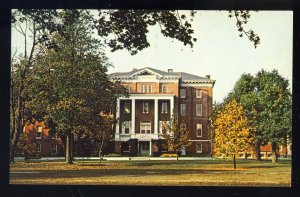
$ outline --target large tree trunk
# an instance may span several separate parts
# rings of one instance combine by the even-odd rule
[[[14,125],[11,135],[13,136],[11,136],[10,145],[11,143],[10,150],[10,162],[14,162],[14,156],[17,142],[18,142],[21,131],[22,131],[23,123],[22,118],[23,120],[23,116],[22,112],[23,112],[22,106],[23,108],[22,102],[23,104],[23,97],[21,96],[24,88],[23,81],[25,77],[25,73],[24,71],[20,73],[20,81],[17,98],[17,107],[16,112],[13,112],[14,117],[15,116],[13,125]]]
[[[236,154],[234,154],[233,157],[234,165],[234,169],[236,169]]]
[[[257,161],[261,161],[260,147],[261,146],[260,142],[257,142],[256,145],[255,149],[256,155],[256,159]]]
[[[277,163],[278,158],[277,151],[277,146],[276,142],[273,142],[272,145],[272,163]]]
[[[73,160],[72,149],[72,134],[69,130],[66,135],[66,163],[69,164],[73,164]]]

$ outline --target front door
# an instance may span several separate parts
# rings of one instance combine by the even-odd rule
[[[139,143],[139,147],[140,151],[139,151],[141,156],[149,156],[150,150],[150,142],[148,141],[140,141]]]

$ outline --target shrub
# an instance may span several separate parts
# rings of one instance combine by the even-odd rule
[[[161,157],[177,157],[177,154],[171,153],[173,154],[171,154],[165,153],[167,154],[162,154]]]
[[[120,157],[121,155],[117,153],[112,153],[105,155],[105,157]]]

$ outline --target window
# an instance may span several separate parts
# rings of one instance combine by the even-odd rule
[[[142,93],[152,93],[152,85],[142,85]]]
[[[51,149],[52,154],[57,154],[57,144],[52,144],[52,151]]]
[[[168,113],[168,103],[166,102],[162,102],[162,113]]]
[[[149,113],[149,102],[145,101],[143,103],[143,113]]]
[[[180,98],[186,98],[186,89],[180,89]]]
[[[202,153],[202,143],[197,143],[196,146],[196,152],[198,153]]]
[[[145,134],[147,133],[148,134],[152,133],[151,132],[151,122],[149,121],[142,121],[140,124],[140,133]]]
[[[41,152],[41,144],[36,144],[36,152],[39,153]]]
[[[196,90],[196,98],[202,98],[202,90]]]
[[[123,121],[122,128],[122,133],[125,134],[123,133],[128,134],[129,134],[131,130],[131,121]]]
[[[36,139],[41,139],[42,135],[42,126],[37,126]]]
[[[161,89],[161,93],[167,93],[167,85],[162,85]]]
[[[185,116],[186,114],[186,104],[180,104],[180,112],[181,116]]]
[[[125,102],[124,105],[124,113],[126,114],[130,114],[130,102]]]
[[[126,89],[129,94],[130,92],[130,86],[128,85],[123,87],[127,88]]]
[[[198,116],[202,116],[202,104],[196,104],[196,115]]]
[[[163,127],[168,125],[169,123],[169,121],[159,121],[159,130],[160,134],[163,134]],[[167,132],[169,132],[168,130]]]
[[[197,124],[196,127],[196,136],[198,137],[202,137],[202,124]]]

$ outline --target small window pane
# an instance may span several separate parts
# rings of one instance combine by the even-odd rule
[[[180,98],[186,98],[186,89],[180,89]]]
[[[180,104],[180,114],[183,116],[187,115],[186,114],[186,104]]]
[[[162,102],[162,113],[168,113],[168,107],[167,102]]]
[[[200,90],[196,90],[196,98],[202,98],[202,91]]]
[[[196,104],[196,115],[198,116],[202,116],[202,104]]]
[[[201,137],[202,135],[202,124],[197,124],[196,135]]]
[[[126,114],[130,114],[130,103],[129,102],[125,102],[124,105],[124,113]]]
[[[143,113],[149,113],[149,103],[147,102],[143,102]]]

